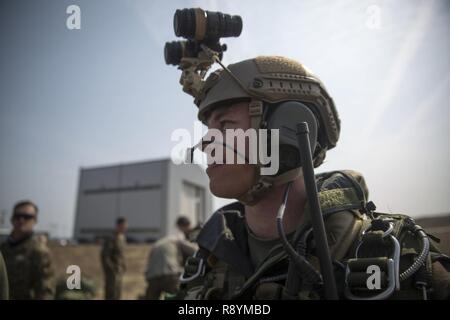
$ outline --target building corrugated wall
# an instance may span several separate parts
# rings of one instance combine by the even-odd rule
[[[198,165],[175,165],[168,159],[124,164],[110,166],[80,169],[80,173],[74,237],[81,241],[92,241],[109,233],[113,230],[115,221],[119,216],[127,217],[129,228],[128,237],[137,241],[151,241],[175,232],[174,224],[178,216],[182,214],[191,218],[193,223],[204,222],[212,211],[212,204],[211,195],[208,188],[208,179],[204,171]]]

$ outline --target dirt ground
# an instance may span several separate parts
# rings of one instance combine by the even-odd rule
[[[103,274],[100,261],[100,246],[93,244],[71,245],[63,246],[49,242],[49,246],[52,253],[57,278],[63,277],[67,278],[66,270],[69,265],[79,265],[82,277],[87,277],[95,282],[97,290],[96,299],[103,299],[104,295],[104,288]],[[146,283],[144,274],[151,245],[147,244],[134,244],[127,246],[126,254],[127,270],[124,277],[122,293],[122,299],[133,300],[138,299],[139,295],[143,294],[146,288]]]

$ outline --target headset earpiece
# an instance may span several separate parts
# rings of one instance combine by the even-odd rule
[[[286,101],[288,102],[283,102],[275,106],[269,106],[270,112],[267,113],[265,121],[267,124],[267,129],[279,129],[280,146],[280,150],[285,149],[295,148],[298,153],[299,147],[296,132],[297,124],[301,122],[308,122],[311,151],[314,152],[317,141],[317,135],[318,127],[316,118],[307,105],[297,101]]]

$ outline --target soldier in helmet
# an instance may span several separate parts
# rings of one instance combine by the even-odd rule
[[[127,220],[123,216],[116,219],[116,227],[114,233],[111,237],[107,237],[104,241],[101,252],[101,260],[104,273],[105,285],[105,300],[120,300],[121,294],[123,275],[126,269],[125,254],[125,250],[126,242],[125,233],[127,229]]]
[[[9,295],[10,299],[53,299],[54,291],[53,277],[54,273],[51,256],[48,248],[33,233],[34,227],[37,221],[38,209],[37,205],[30,201],[21,201],[14,206],[11,221],[13,229],[7,240],[0,246],[0,250],[4,258],[9,282]]]
[[[294,145],[280,141],[279,152],[279,171],[273,175],[261,175],[263,164],[224,164],[210,163],[206,171],[210,181],[210,189],[215,196],[239,200],[216,211],[205,225],[197,238],[199,249],[195,256],[187,260],[182,280],[182,293],[186,299],[324,299],[323,287],[309,215],[309,205],[298,151]],[[338,290],[339,298],[358,299],[412,298],[448,298],[450,289],[449,259],[438,251],[431,239],[407,216],[377,214],[372,203],[368,201],[368,189],[361,174],[354,171],[344,170],[315,175]],[[304,120],[298,110],[309,110],[318,125],[312,152],[314,167],[320,166],[328,150],[335,147],[340,134],[340,122],[334,102],[320,80],[301,64],[293,60],[276,56],[261,56],[234,64],[210,74],[195,101],[199,109],[198,118],[210,129],[217,129],[226,133],[227,129],[268,129],[293,130],[291,125]],[[298,257],[294,263],[286,251],[276,224],[276,216],[284,198],[286,206],[282,226]],[[383,270],[382,287],[368,287],[365,265],[368,261],[378,264]],[[204,151],[210,141],[204,141],[200,144]]]

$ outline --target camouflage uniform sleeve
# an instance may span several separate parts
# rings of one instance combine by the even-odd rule
[[[125,272],[127,267],[126,265],[125,252],[125,244],[123,241],[119,240],[117,240],[117,248],[116,253],[117,251],[117,256],[116,260],[121,272]]]
[[[0,251],[0,300],[8,300],[9,296],[8,277],[7,278],[6,266],[1,253]]]
[[[50,253],[48,249],[41,246],[36,250],[33,263],[33,267],[34,273],[32,286],[33,286],[34,293],[35,299],[54,299],[54,284],[53,280],[54,272]]]
[[[112,256],[112,240],[110,239],[106,239],[103,244],[101,251],[101,257],[103,268],[106,270],[114,270],[114,264],[111,258]]]
[[[118,273],[120,272],[124,272],[126,269],[124,246],[120,239],[116,238],[110,238],[105,244],[102,251],[102,261],[105,269],[111,271]]]

